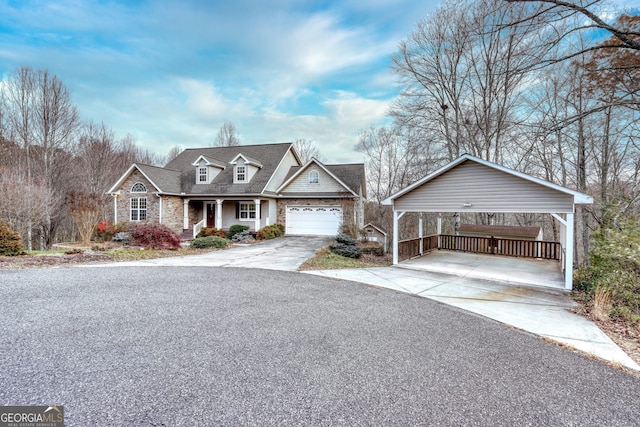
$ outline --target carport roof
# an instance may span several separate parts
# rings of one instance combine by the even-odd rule
[[[532,176],[476,157],[469,154],[465,154],[423,178],[394,194],[382,202],[385,205],[393,205],[395,200],[421,186],[455,168],[466,161],[470,161],[527,181],[537,184],[564,194],[572,196],[574,204],[593,204],[593,198],[585,194]]]

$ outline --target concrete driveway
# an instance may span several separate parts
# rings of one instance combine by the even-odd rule
[[[220,251],[215,251],[200,255],[194,255],[125,262],[92,265],[92,267],[98,266],[113,267],[142,266],[181,266],[204,267],[231,267],[254,268],[287,271],[296,271],[303,262],[313,257],[318,250],[329,243],[333,238],[322,236],[287,236],[252,244],[239,244],[232,248]]]

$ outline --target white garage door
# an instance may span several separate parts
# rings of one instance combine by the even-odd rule
[[[288,206],[286,217],[286,233],[294,235],[336,235],[342,222],[342,208],[335,206]]]

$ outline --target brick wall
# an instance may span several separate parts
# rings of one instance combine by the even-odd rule
[[[153,192],[155,188],[139,171],[135,170],[125,181],[120,188],[121,194],[117,202],[117,222],[123,222],[130,221],[130,200],[134,197],[145,197],[147,200],[147,222],[159,222],[159,210],[160,208],[159,199]],[[132,193],[131,190],[133,185],[139,182],[145,185],[147,189],[147,193]]]

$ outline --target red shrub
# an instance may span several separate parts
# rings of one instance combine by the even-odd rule
[[[153,224],[147,223],[135,224],[129,223],[128,227],[130,235],[134,245],[141,246],[148,249],[176,249],[180,248],[180,238],[177,233],[176,233],[163,224]]]

